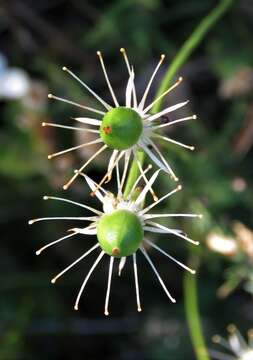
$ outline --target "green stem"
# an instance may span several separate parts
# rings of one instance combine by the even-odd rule
[[[197,294],[197,277],[185,271],[184,280],[184,292],[185,306],[186,316],[188,324],[190,335],[196,356],[196,360],[211,360],[206,349],[204,338],[202,333],[202,329],[200,319],[201,319],[199,311],[198,301]],[[199,266],[199,262],[196,256],[191,259],[190,266],[195,267],[196,271]]]
[[[206,34],[219,19],[228,9],[232,4],[234,0],[221,0],[217,6],[202,20],[192,33],[190,37],[186,40],[170,65],[168,70],[165,75],[157,93],[157,97],[167,90],[168,86],[172,81],[175,75],[181,67],[189,57],[193,51],[200,43],[203,39]],[[154,105],[153,110],[154,112],[158,112],[162,104],[163,98]]]
[[[133,186],[139,175],[139,168],[136,159],[134,159],[131,165],[131,167],[128,176],[124,192],[124,197],[127,197],[131,190]],[[140,150],[141,151],[138,151],[136,155],[141,165],[145,162],[144,161],[145,156],[144,152]]]

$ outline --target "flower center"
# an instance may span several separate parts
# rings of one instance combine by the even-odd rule
[[[143,128],[142,120],[139,114],[134,110],[130,108],[121,107],[117,107],[112,109],[105,114],[102,120],[100,128],[100,135],[104,143],[110,148],[118,150],[122,150],[127,149],[131,147],[137,143],[142,132]]]
[[[143,238],[143,229],[140,221],[138,217],[132,212],[128,210],[117,210],[110,214],[104,214],[101,218],[98,224],[97,229],[97,236],[101,247],[108,255],[118,257],[122,257],[131,255],[136,252]]]

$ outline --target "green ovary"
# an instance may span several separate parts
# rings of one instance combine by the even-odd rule
[[[124,150],[130,148],[137,143],[142,132],[143,128],[142,120],[139,114],[134,110],[130,108],[121,107],[117,107],[112,109],[105,114],[102,120],[100,127],[100,135],[104,143],[110,148],[118,150]]]
[[[116,257],[123,257],[131,255],[138,249],[143,238],[143,229],[141,223],[139,219],[133,212],[126,210],[117,210],[111,214],[107,214],[103,215],[98,224],[97,229],[97,236],[101,247],[108,255]]]

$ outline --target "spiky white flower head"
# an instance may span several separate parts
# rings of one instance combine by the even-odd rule
[[[153,270],[157,278],[170,300],[174,303],[175,299],[171,295],[144,247],[147,244],[167,257],[184,269],[194,274],[196,272],[191,269],[170,255],[155,244],[146,238],[146,232],[174,235],[195,245],[199,243],[191,239],[184,233],[180,230],[164,226],[159,223],[154,219],[176,217],[201,217],[201,215],[195,214],[190,214],[150,213],[150,211],[161,202],[182,189],[180,185],[175,189],[166,194],[149,205],[144,208],[144,200],[147,194],[151,189],[160,171],[156,171],[148,180],[145,175],[152,166],[148,166],[139,176],[128,195],[124,196],[123,191],[126,175],[126,168],[125,166],[120,177],[118,165],[117,166],[117,194],[114,195],[97,184],[86,175],[82,173],[79,174],[84,177],[88,185],[97,198],[102,204],[103,210],[98,210],[89,206],[66,199],[57,197],[45,196],[45,200],[51,199],[70,203],[91,211],[92,216],[76,217],[63,217],[41,218],[30,220],[29,224],[44,220],[77,220],[82,222],[88,221],[89,225],[85,227],[77,227],[70,229],[68,234],[44,246],[36,252],[37,255],[41,254],[44,250],[64,240],[80,234],[88,236],[93,235],[97,235],[97,242],[87,251],[71,264],[52,279],[52,284],[75,265],[96,249],[100,247],[100,252],[96,260],[85,278],[83,283],[77,296],[74,308],[78,309],[80,298],[92,273],[104,255],[108,255],[110,259],[106,297],[105,304],[105,314],[109,315],[108,308],[113,268],[115,259],[119,258],[119,275],[121,274],[127,258],[132,257],[136,293],[137,309],[141,312],[136,254],[138,250],[142,253]],[[146,180],[146,184],[142,191],[140,191],[139,184],[142,179]]]
[[[162,55],[152,75],[139,102],[137,97],[134,79],[135,79],[134,69],[129,62],[125,49],[121,48],[120,50],[125,61],[129,77],[126,88],[125,99],[125,103],[120,105],[109,80],[101,52],[97,52],[105,78],[107,84],[113,101],[113,105],[107,103],[98,95],[85,83],[70,70],[66,66],[62,69],[67,72],[74,78],[90,93],[94,96],[99,103],[103,106],[104,110],[100,110],[49,94],[49,98],[61,101],[76,106],[93,114],[96,118],[84,117],[73,118],[76,122],[94,127],[95,128],[85,128],[44,122],[42,126],[50,126],[79,131],[85,131],[97,134],[97,138],[95,140],[72,147],[55,153],[48,156],[49,159],[93,144],[101,144],[101,146],[93,156],[85,162],[67,183],[62,187],[66,190],[78,176],[96,157],[107,149],[112,151],[108,165],[107,172],[100,184],[110,180],[112,172],[119,160],[124,156],[127,162],[131,156],[136,156],[137,149],[142,149],[157,166],[165,171],[176,181],[179,181],[174,172],[160,151],[154,140],[161,140],[175,144],[190,150],[194,150],[193,146],[186,145],[171,138],[160,134],[160,130],[167,127],[193,119],[196,119],[196,115],[194,115],[170,121],[165,117],[170,113],[186,105],[189,101],[186,101],[170,106],[155,114],[151,113],[153,106],[182,82],[182,77],[149,105],[146,105],[146,101],[151,85],[166,55]]]
[[[209,352],[213,359],[222,360],[253,360],[253,329],[248,331],[248,342],[245,340],[235,325],[231,324],[227,327],[228,333],[228,338],[227,340],[216,334],[213,338],[213,342],[219,344],[223,347],[231,353],[229,354],[218,351],[212,350]],[[230,354],[233,353],[233,355]]]

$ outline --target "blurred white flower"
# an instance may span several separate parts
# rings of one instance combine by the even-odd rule
[[[0,75],[0,84],[1,82],[0,91],[0,98],[8,99],[12,100],[21,98],[26,95],[29,89],[30,85],[30,81],[28,76],[25,71],[22,70],[18,68],[7,68],[6,70],[1,72]]]
[[[206,241],[207,245],[210,250],[214,251],[226,256],[230,256],[235,255],[238,250],[238,246],[236,241],[234,238],[221,235],[217,233],[210,233],[207,237]]]

